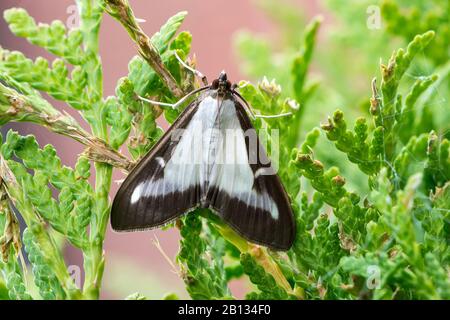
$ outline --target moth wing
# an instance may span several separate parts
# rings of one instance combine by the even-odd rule
[[[194,156],[192,147],[195,142],[195,137],[191,135],[184,135],[180,137],[180,130],[187,129],[197,112],[199,103],[197,99],[189,105],[150,151],[137,165],[127,177],[119,189],[112,204],[111,219],[112,228],[117,231],[127,231],[148,229],[163,225],[196,207],[199,202],[200,192],[200,185],[197,165],[186,161],[176,161],[180,155],[187,156]]]
[[[229,224],[232,228],[249,241],[264,245],[277,250],[288,250],[293,244],[296,228],[293,213],[288,196],[278,176],[273,169],[270,161],[242,105],[233,99],[228,99],[223,102],[220,115],[220,123],[222,132],[215,164],[211,172],[210,185],[207,197],[211,208]]]

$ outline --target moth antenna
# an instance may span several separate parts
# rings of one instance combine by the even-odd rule
[[[209,84],[206,76],[204,75],[199,71],[187,65],[179,56],[175,51],[174,54],[179,62],[187,69],[194,73],[195,76],[199,77],[204,85],[207,86]]]
[[[152,100],[139,96],[138,97],[139,100],[155,105],[163,106],[168,107],[175,109],[177,108],[191,96],[200,92],[206,90],[210,88],[209,84],[208,86],[202,87],[195,90],[189,93],[182,98],[174,104],[157,101]]]
[[[273,115],[262,115],[258,114],[254,116],[257,118],[277,118],[281,117],[290,116],[292,115],[292,112],[286,112],[288,113],[284,113]]]
[[[178,102],[174,104],[162,102],[148,99],[141,96],[138,96],[138,99],[145,102],[155,105],[169,107],[173,107],[171,108],[176,109],[176,104],[177,106]]]
[[[232,93],[239,97],[240,99],[244,104],[248,112],[252,119],[253,120],[257,119],[256,118],[256,117],[255,113],[254,113],[252,108],[247,101],[243,98],[241,94],[235,90],[232,90]]]

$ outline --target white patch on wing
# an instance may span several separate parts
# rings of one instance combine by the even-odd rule
[[[133,204],[137,202],[140,198],[142,195],[142,190],[145,183],[140,183],[133,191],[131,198],[131,203]]]
[[[164,168],[166,163],[165,162],[163,158],[161,157],[156,157],[155,160],[157,161],[161,168]]]
[[[250,207],[255,207],[270,212],[273,219],[278,219],[279,213],[276,205],[269,194],[265,191],[259,193],[253,189],[254,179],[254,175],[249,163],[246,146],[244,133],[239,122],[233,102],[229,100],[225,100],[221,106],[220,123],[220,131],[222,132],[217,150],[215,167],[211,173],[211,186],[217,187],[221,191],[225,191],[227,194],[244,202]]]

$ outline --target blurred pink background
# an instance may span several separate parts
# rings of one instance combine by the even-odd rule
[[[210,81],[216,77],[221,70],[225,69],[231,81],[237,82],[244,76],[239,73],[237,60],[232,43],[234,33],[239,30],[246,29],[259,33],[265,33],[275,38],[277,35],[270,21],[257,7],[254,1],[247,0],[217,1],[181,1],[173,0],[157,1],[129,0],[136,15],[147,22],[141,24],[147,34],[152,35],[171,16],[180,11],[185,10],[189,13],[180,30],[189,30],[193,36],[193,44],[192,53],[196,54],[198,62],[198,69],[208,76]],[[121,299],[132,293],[139,292],[153,299],[161,299],[165,293],[174,292],[182,298],[187,298],[183,283],[152,242],[157,236],[163,249],[173,261],[178,250],[178,231],[176,230],[117,234],[109,229],[105,243],[106,263],[102,298]],[[108,16],[105,15],[101,30],[101,52],[104,74],[104,96],[113,95],[117,81],[121,77],[127,75],[127,63],[136,53],[136,48],[121,25]],[[70,7],[74,5],[74,0],[25,0],[21,1],[1,0],[0,5],[1,12],[10,7],[23,7],[39,22],[49,23],[56,18],[66,23],[71,14]],[[77,155],[84,150],[81,145],[67,138],[56,135],[33,125],[25,124],[10,124],[1,129],[3,134],[11,127],[23,134],[35,134],[41,146],[50,143],[55,146],[64,164],[73,166]],[[51,60],[55,58],[43,50],[30,44],[25,40],[12,35],[2,17],[0,23],[0,45],[9,50],[19,50],[32,59],[38,56],[43,56]],[[322,11],[316,1],[293,1],[308,17]],[[82,265],[82,257],[78,250],[68,247],[66,251],[66,260],[68,265]],[[241,298],[247,283],[234,281],[231,285],[232,292]],[[50,99],[54,105],[67,111],[79,119],[76,112],[60,103]],[[122,179],[120,172],[116,171],[113,179]],[[115,194],[118,187],[114,184],[111,197]]]

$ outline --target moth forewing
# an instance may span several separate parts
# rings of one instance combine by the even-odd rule
[[[188,190],[177,195],[171,191],[159,196],[153,196],[169,187],[169,185],[160,184],[160,179],[165,177],[165,168],[178,144],[176,139],[180,139],[178,130],[182,130],[186,128],[195,113],[198,103],[196,99],[184,110],[173,124],[149,152],[141,160],[129,174],[120,187],[113,201],[111,213],[111,220],[112,228],[117,231],[124,231],[143,230],[161,226],[171,221],[186,212],[197,206],[196,199],[190,199],[192,191]],[[158,186],[160,190],[155,187]]]

